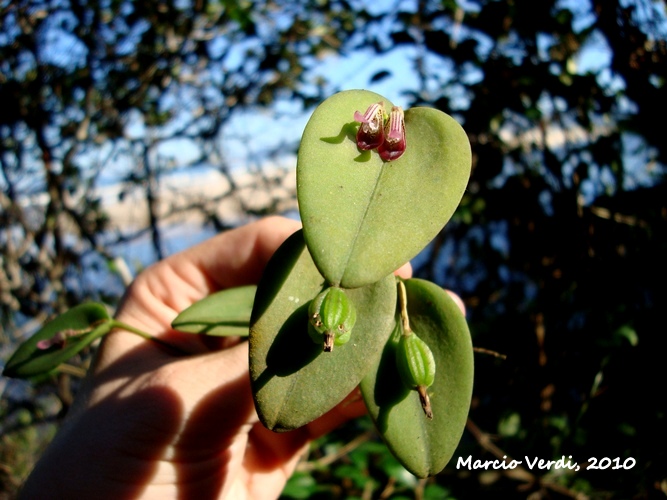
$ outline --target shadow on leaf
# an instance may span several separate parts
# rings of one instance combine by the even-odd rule
[[[360,123],[352,121],[354,122],[349,122],[343,125],[340,132],[337,136],[319,138],[324,142],[330,144],[340,144],[344,141],[346,137],[352,141],[356,142],[356,136],[359,124]]]
[[[360,150],[360,154],[356,157],[352,160],[360,163],[364,162],[368,162],[371,158],[371,151],[367,150]]]
[[[289,237],[271,258],[261,282],[257,288],[264,292],[256,294],[251,319],[251,324],[255,322],[257,318],[261,318],[272,302],[279,293],[285,282],[305,249],[305,244],[302,230],[299,230]],[[280,265],[275,265],[276,261]]]
[[[410,392],[402,381],[396,365],[396,343],[393,338],[385,344],[376,377],[373,396],[376,404],[379,408],[379,412],[377,420],[378,429],[382,433],[386,433],[389,415],[393,407],[405,399]]]
[[[308,324],[308,304],[304,304],[291,314],[278,333],[267,354],[266,361],[266,368],[257,380],[256,385],[258,391],[274,376],[287,377],[297,372],[309,364],[322,353],[322,346],[314,343],[307,332]]]

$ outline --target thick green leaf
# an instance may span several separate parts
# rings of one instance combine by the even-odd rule
[[[22,344],[7,362],[2,375],[9,377],[24,378],[32,377],[51,371],[75,355],[111,329],[109,314],[103,305],[95,303],[86,303],[73,308],[46,324],[28,340]],[[40,341],[46,341],[63,334],[67,337],[63,345],[56,345],[46,348],[37,347]]]
[[[249,285],[219,291],[197,302],[179,314],[172,323],[172,328],[187,333],[204,334],[214,336],[248,336],[250,317],[257,286]]]
[[[308,333],[308,304],[327,285],[313,263],[303,240],[302,232],[298,231],[281,246],[269,263],[257,291],[256,299],[252,314],[250,333],[250,372],[257,411],[263,424],[270,429],[280,431],[298,428],[317,418],[336,405],[356,387],[366,372],[378,359],[393,328],[396,299],[395,277],[390,274],[374,285],[347,291],[348,297],[356,308],[358,316],[349,341],[344,345],[335,347],[331,353],[323,353],[323,345],[314,343]]]
[[[383,100],[388,111],[392,104],[377,94],[366,91],[357,90],[338,93],[325,101],[315,110],[305,129],[298,156],[297,173],[298,198],[305,239],[318,269],[330,283],[352,288],[372,283],[387,275],[421,251],[444,226],[459,204],[470,175],[471,151],[466,134],[455,120],[438,110],[427,108],[412,108],[405,112],[407,147],[404,156],[392,162],[383,162],[376,151],[359,152],[354,135],[359,125],[352,119],[356,109],[363,113],[369,105]]]
[[[447,293],[435,284],[422,280],[413,279],[405,281],[411,329],[429,345],[436,362],[435,381],[428,391],[433,413],[432,421],[425,417],[417,392],[406,387],[402,382],[396,366],[395,351],[401,331],[398,327],[385,347],[381,360],[371,369],[361,383],[361,390],[370,414],[383,438],[392,452],[405,468],[417,476],[424,477],[436,474],[444,468],[454,454],[464,429],[471,401],[473,378],[473,354],[470,334],[464,317],[457,306]]]

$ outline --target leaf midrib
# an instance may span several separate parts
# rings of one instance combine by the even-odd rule
[[[379,187],[386,163],[384,161],[378,170],[372,192],[366,205],[363,215],[360,219],[360,221],[354,233],[352,244],[344,261],[343,271],[339,280],[338,285],[343,282],[346,275],[351,258],[355,251],[358,239],[370,208],[376,198],[377,192]]]

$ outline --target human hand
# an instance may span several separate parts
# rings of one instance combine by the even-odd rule
[[[248,374],[248,343],[181,333],[171,329],[170,324],[177,314],[192,304],[217,290],[257,282],[268,260],[281,243],[300,226],[297,222],[275,216],[219,235],[199,245],[161,261],[140,274],[130,287],[117,314],[117,319],[152,334],[191,355],[179,356],[128,332],[119,331],[109,334],[100,347],[94,364],[65,423],[23,488],[23,498],[63,497],[68,498],[277,498],[310,441],[366,411],[358,395],[354,394],[321,418],[295,431],[278,434],[264,428],[255,413]],[[410,272],[408,265],[400,273],[406,277]]]
[[[180,311],[217,290],[258,282],[268,260],[285,239],[300,227],[296,221],[273,216],[218,236],[156,264],[140,274],[127,291],[116,319],[150,333],[190,356],[177,355],[124,330],[108,334],[99,349],[95,361],[62,428],[24,486],[22,498],[62,497],[67,498],[278,498],[309,442],[366,411],[356,391],[324,416],[299,429],[278,435],[263,427],[255,413],[248,374],[248,343],[233,339],[191,335],[171,330],[171,322]],[[395,273],[405,278],[412,276],[409,263]],[[452,294],[463,311],[462,301]]]

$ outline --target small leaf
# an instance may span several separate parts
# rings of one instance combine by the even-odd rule
[[[471,165],[471,150],[466,134],[455,120],[441,111],[428,108],[412,108],[404,112],[406,140],[405,152],[401,157],[390,162],[383,161],[377,150],[362,151],[358,148],[356,134],[360,125],[354,121],[356,111],[363,112],[372,104],[382,102],[386,110],[392,109],[391,103],[378,94],[354,89],[336,94],[319,105],[306,125],[298,155],[297,172],[297,192],[305,239],[317,267],[330,284],[353,288],[373,283],[392,272],[421,251],[440,231],[458,206],[468,181]]]
[[[172,328],[186,333],[203,334],[214,336],[247,336],[249,331],[250,316],[257,287],[253,284],[224,290],[214,293],[190,306],[179,314],[171,324]]]
[[[384,349],[381,360],[370,370],[361,383],[361,391],[372,419],[389,448],[406,469],[421,478],[436,474],[444,468],[454,454],[464,429],[471,401],[473,378],[473,353],[469,331],[464,317],[458,307],[445,291],[436,285],[425,280],[411,279],[405,281],[408,311],[411,327],[430,348],[435,359],[436,367],[434,383],[428,390],[433,414],[433,420],[425,418],[417,391],[408,389],[401,381],[395,358],[395,351],[401,333],[398,327]]]
[[[501,419],[498,424],[498,434],[503,437],[511,437],[517,435],[521,428],[521,418],[518,412],[513,412]]]
[[[614,340],[618,339],[619,340],[625,339],[630,345],[634,347],[638,345],[639,339],[638,335],[635,329],[629,325],[624,325],[616,330],[613,335]],[[619,345],[622,343],[618,341]]]
[[[7,362],[2,375],[9,377],[27,378],[49,372],[78,353],[98,338],[109,332],[111,326],[109,314],[103,305],[95,303],[86,303],[73,308],[46,324],[30,338],[22,344]],[[55,338],[63,338],[58,342],[50,342]]]
[[[281,246],[269,262],[258,288],[250,326],[250,369],[253,393],[258,414],[262,422],[267,428],[278,431],[291,430],[305,425],[332,408],[354,389],[368,370],[378,359],[393,327],[396,298],[395,278],[392,274],[370,286],[346,291],[347,296],[356,309],[357,318],[349,341],[330,352],[323,352],[321,343],[316,345],[308,335],[308,305],[327,285],[315,266],[305,246],[302,233],[298,231]]]
[[[281,494],[281,498],[304,499],[312,498],[314,492],[317,490],[318,486],[313,476],[307,473],[297,471],[288,480]]]

